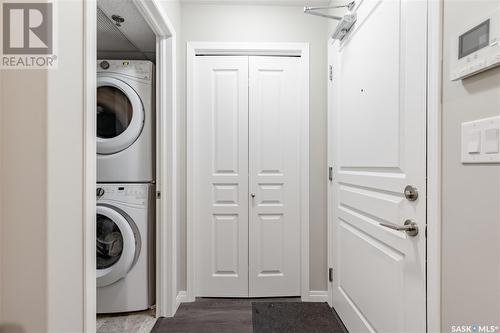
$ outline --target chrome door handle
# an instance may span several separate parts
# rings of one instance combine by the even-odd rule
[[[390,223],[379,223],[381,226],[395,230],[400,231],[405,231],[407,235],[413,237],[419,234],[419,229],[417,223],[409,219],[407,219],[404,223],[404,225],[402,226]]]
[[[250,194],[252,198],[255,198],[255,193],[252,193]]]

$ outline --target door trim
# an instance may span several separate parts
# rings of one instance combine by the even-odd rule
[[[442,84],[442,42],[443,20],[443,2],[427,0],[428,7],[427,36],[427,150],[427,267],[426,305],[427,332],[441,332],[441,326],[441,162],[441,144],[442,94],[441,90]],[[328,231],[328,259],[329,267],[333,266],[333,231],[332,222],[333,208],[328,204]],[[328,124],[328,156],[327,161],[331,167],[334,162],[334,157],[330,148],[334,144],[329,119]],[[332,306],[332,282],[328,282],[328,304]],[[332,116],[330,105],[334,96],[328,91],[328,118]],[[332,183],[329,183],[328,192],[328,203],[332,201],[333,190]],[[326,43],[331,44],[331,39]]]
[[[176,62],[176,41],[177,35],[169,18],[159,0],[144,1],[132,0],[156,36],[156,93],[157,135],[159,145],[157,145],[157,171],[160,176],[157,180],[157,187],[162,194],[157,205],[156,233],[157,237],[156,256],[156,316],[170,317],[174,315],[178,305],[176,301],[176,255],[176,230],[178,223],[176,200],[178,187],[177,178],[177,139]],[[97,0],[83,1],[84,17],[84,111],[84,162],[83,237],[83,285],[83,332],[96,332],[96,254],[95,250],[96,202],[95,190],[96,186],[96,125],[95,108],[96,102],[97,38],[96,34]]]
[[[244,43],[198,42],[187,42],[187,49],[187,168],[187,247],[186,251],[187,259],[187,280],[186,301],[191,302],[195,300],[196,294],[195,290],[196,266],[196,251],[195,236],[198,229],[193,218],[194,186],[192,179],[194,175],[193,157],[195,152],[193,131],[194,125],[194,119],[192,101],[193,95],[193,72],[196,55],[219,55],[268,56],[292,56],[301,57],[302,61],[303,85],[303,100],[301,119],[301,169],[300,173],[301,201],[301,217],[301,252],[301,296],[304,300],[308,299],[309,293],[309,43]]]
[[[428,22],[427,89],[427,296],[427,332],[441,332],[441,326],[441,200],[441,173],[442,159],[441,148],[442,96],[442,44],[443,22],[443,1],[428,1]]]

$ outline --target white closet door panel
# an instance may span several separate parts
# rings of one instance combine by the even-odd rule
[[[300,109],[301,103],[300,78],[300,58],[286,57],[249,57],[250,86],[249,91],[249,182],[250,192],[256,196],[250,197],[249,238],[249,293],[250,297],[300,295],[300,136]]]
[[[248,57],[197,57],[194,70],[194,95],[193,104],[195,124],[194,128],[195,144],[195,207],[195,222],[198,226],[196,238],[197,256],[197,296],[232,297],[248,297]]]

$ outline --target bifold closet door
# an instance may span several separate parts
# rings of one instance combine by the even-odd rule
[[[195,145],[192,160],[194,172],[193,215],[197,228],[195,248],[197,253],[196,280],[197,296],[226,297],[253,297],[300,296],[300,111],[301,105],[300,58],[289,57],[231,56],[202,56],[195,59],[192,107],[194,111],[193,137]]]
[[[193,217],[197,224],[197,234],[194,241],[197,253],[196,274],[197,296],[228,297],[248,297],[248,56],[198,56],[195,61],[194,72],[192,108],[194,112],[194,121],[193,132],[195,149],[192,160],[194,172]]]
[[[300,57],[262,57],[249,57],[249,186],[250,193],[249,224],[249,297],[287,296],[300,296],[300,138],[300,114],[302,103]]]

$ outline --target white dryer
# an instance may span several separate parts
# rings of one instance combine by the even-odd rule
[[[154,77],[154,65],[149,61],[98,60],[97,82],[97,182],[154,182],[155,159],[154,161],[155,139]]]
[[[97,184],[96,250],[97,300],[97,313],[113,313],[146,310],[153,304],[155,287],[154,222],[151,215],[154,210],[153,185],[147,184]]]

